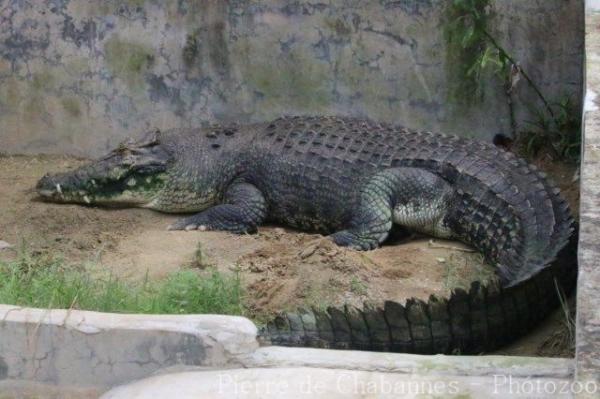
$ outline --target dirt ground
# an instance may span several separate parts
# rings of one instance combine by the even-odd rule
[[[23,247],[30,251],[60,255],[67,263],[84,264],[93,269],[111,270],[113,274],[127,279],[160,278],[183,267],[209,271],[212,267],[229,272],[239,271],[246,290],[250,316],[259,319],[282,309],[294,309],[301,305],[327,305],[349,303],[358,305],[367,300],[377,303],[385,299],[402,301],[411,297],[426,299],[432,294],[447,295],[452,288],[469,286],[472,280],[486,281],[493,277],[492,268],[484,264],[480,255],[461,244],[422,237],[396,241],[370,252],[358,252],[340,248],[321,236],[294,231],[274,226],[260,228],[258,234],[238,236],[219,232],[193,232],[167,231],[165,227],[178,217],[141,209],[106,209],[74,205],[59,205],[40,202],[32,189],[43,174],[73,169],[85,161],[65,156],[0,156],[0,240],[15,245],[12,250],[0,250],[0,260],[16,257],[15,248]],[[578,193],[577,184],[573,180],[574,168],[551,166],[549,172],[565,190],[566,197],[576,206]],[[520,354],[535,354],[540,343],[560,321],[560,316],[535,343],[518,343],[512,348]]]

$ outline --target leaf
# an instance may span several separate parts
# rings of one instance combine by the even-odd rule
[[[482,69],[486,67],[488,63],[492,63],[496,65],[501,65],[499,60],[498,59],[498,53],[494,51],[495,50],[490,47],[486,47],[486,48],[482,56]]]
[[[475,33],[475,27],[473,26],[469,26],[463,37],[462,42],[462,47],[465,48],[469,47],[472,43],[472,40]]]

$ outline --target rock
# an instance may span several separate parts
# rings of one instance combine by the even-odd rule
[[[0,250],[9,249],[14,247],[13,245],[8,243],[5,241],[0,240]]]

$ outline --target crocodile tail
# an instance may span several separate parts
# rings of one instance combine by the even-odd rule
[[[469,290],[456,289],[448,298],[430,297],[428,301],[409,299],[405,304],[389,301],[379,307],[366,304],[362,309],[349,306],[320,309],[304,309],[295,313],[282,313],[261,329],[260,338],[264,343],[274,345],[416,353],[475,354],[494,350],[529,332],[559,304],[559,291],[567,293],[574,287],[576,278],[576,236],[569,208],[556,187],[536,168],[509,154],[501,154],[493,149],[485,148],[477,152],[483,158],[495,153],[500,160],[482,159],[490,168],[482,168],[475,164],[465,165],[461,161],[467,157],[461,153],[454,154],[455,158],[429,162],[429,169],[449,180],[457,187],[458,200],[449,215],[457,224],[451,228],[465,241],[474,245],[493,263],[497,265],[502,282],[495,282],[485,286],[473,282]],[[405,166],[420,166],[417,158]]]
[[[492,173],[492,179],[484,174],[466,172],[459,177],[475,178],[479,184],[467,183],[467,187],[476,189],[470,192],[473,208],[482,207],[489,212],[491,206],[496,221],[498,214],[503,215],[502,222],[486,224],[490,228],[483,235],[477,234],[469,242],[475,246],[492,243],[491,249],[496,252],[497,259],[492,259],[499,268],[499,273],[505,285],[515,285],[527,279],[552,264],[558,253],[567,243],[573,231],[573,219],[568,205],[557,187],[542,171],[510,152],[498,149],[486,143],[476,143],[480,146],[476,151],[479,157],[493,167],[486,173]],[[472,213],[462,219],[471,223],[471,233],[475,230],[481,231],[482,224]],[[493,195],[482,198],[479,193],[483,190]],[[484,248],[483,253],[487,255],[490,248]],[[464,146],[465,142],[461,140],[460,146]]]
[[[463,224],[468,226],[468,236],[466,241],[480,249],[498,268],[499,274],[504,284],[509,286],[518,284],[552,264],[558,253],[567,243],[573,231],[573,221],[569,207],[559,190],[547,177],[544,173],[512,153],[498,149],[486,143],[475,143],[480,146],[475,151],[480,159],[490,165],[489,169],[478,169],[468,165],[458,179],[466,179],[466,187],[463,197],[466,203],[461,205],[461,209],[470,211],[461,217]],[[462,148],[469,143],[459,139],[455,147]]]
[[[497,148],[487,143],[469,140],[454,136],[435,135],[427,132],[404,131],[396,137],[409,149],[399,151],[391,165],[423,168],[439,175],[452,184],[457,193],[458,200],[449,210],[446,221],[456,237],[476,247],[497,269],[503,284],[507,286],[515,285],[529,278],[550,265],[560,249],[564,247],[573,229],[569,208],[556,187],[535,167],[511,153]]]
[[[380,351],[425,354],[476,354],[494,350],[527,333],[556,307],[560,302],[559,291],[568,292],[574,287],[576,279],[575,256],[577,239],[573,236],[568,245],[562,249],[551,266],[543,270],[532,278],[507,288],[496,283],[486,286],[474,282],[468,291],[457,289],[447,298],[430,297],[427,302],[411,298],[404,304],[388,301],[382,306],[377,307],[367,304],[361,309],[349,306],[320,309],[303,309],[295,313],[281,313],[260,329],[259,338],[263,344],[288,346]]]
[[[516,282],[520,282],[527,278],[527,273],[535,273],[545,266],[554,262],[558,255],[559,251],[567,245],[575,230],[575,223],[569,205],[565,199],[560,193],[559,188],[548,178],[546,174],[533,165],[527,164],[526,160],[514,157],[515,162],[519,162],[521,170],[527,168],[543,188],[541,191],[545,192],[548,197],[546,203],[551,204],[552,212],[554,219],[554,227],[545,247],[541,248],[533,256],[533,264],[538,267],[523,273],[517,273],[514,280]]]

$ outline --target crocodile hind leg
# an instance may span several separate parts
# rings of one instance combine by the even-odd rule
[[[245,233],[255,232],[258,225],[264,221],[267,211],[267,204],[261,192],[253,185],[243,182],[233,183],[227,190],[222,204],[213,207],[192,216],[180,219],[170,226],[168,230],[214,230],[227,231],[240,234]]]
[[[362,250],[367,250],[376,248],[387,238],[394,223],[415,231],[445,238],[453,236],[450,230],[444,223],[444,218],[455,196],[454,191],[448,183],[437,175],[421,169],[400,167],[388,169],[374,175],[361,191],[359,204],[354,212],[348,227],[344,230],[332,234],[331,238],[336,244]]]

